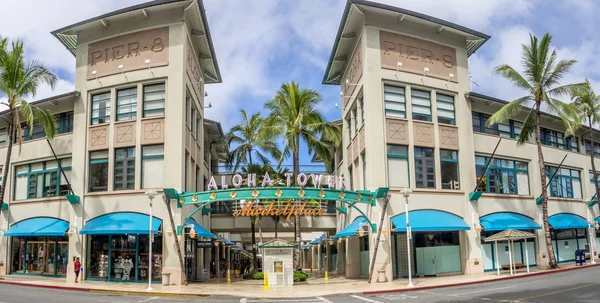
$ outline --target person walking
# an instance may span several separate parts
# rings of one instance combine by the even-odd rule
[[[78,283],[78,279],[81,268],[80,258],[78,257],[77,257],[75,262],[74,263],[75,282],[76,283]]]

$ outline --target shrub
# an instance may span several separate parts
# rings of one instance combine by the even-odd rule
[[[294,272],[294,280],[295,282],[306,281],[308,277],[309,276],[305,273],[301,271],[296,271],[298,272]]]
[[[261,272],[257,272],[253,274],[252,278],[255,280],[260,280],[264,279],[264,274]]]
[[[243,279],[252,279],[254,276],[256,272],[252,271],[250,271],[244,274],[243,275]]]

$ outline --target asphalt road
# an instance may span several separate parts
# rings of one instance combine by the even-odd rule
[[[119,295],[46,289],[8,285],[0,285],[0,302],[20,303],[24,302],[73,303],[91,302],[122,303],[169,302],[178,303],[196,302],[213,303],[359,303],[389,303],[393,302],[420,303],[452,303],[456,302],[467,303],[482,303],[486,302],[497,303],[542,303],[583,303],[600,302],[600,267],[594,267],[585,269],[554,274],[467,286],[375,295],[347,295],[305,298],[279,299],[229,298],[189,298]]]

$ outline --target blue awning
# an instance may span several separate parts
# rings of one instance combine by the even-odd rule
[[[194,226],[194,230],[196,233],[198,237],[203,237],[208,238],[215,239],[218,237],[199,224],[192,218],[190,218],[187,222],[187,224],[193,224]]]
[[[324,233],[322,236],[315,239],[311,241],[308,245],[312,246],[313,245],[317,245],[321,243],[322,242],[326,241],[327,239]]]
[[[519,230],[537,230],[541,229],[541,226],[535,222],[535,221],[528,217],[520,214],[508,212],[501,212],[487,215],[480,218],[480,223],[483,228],[487,231],[503,231],[508,229]]]
[[[17,237],[36,236],[64,236],[69,227],[69,223],[63,220],[46,217],[37,217],[35,218],[27,219],[14,224],[5,232],[5,236]]]
[[[332,237],[338,239],[339,238],[352,236],[356,235],[358,231],[361,227],[361,225],[367,222],[367,219],[364,217],[357,217],[352,223],[347,226],[342,230]]]
[[[220,236],[215,238],[217,239],[217,241],[224,243],[228,246],[233,246],[237,245],[233,242],[227,239]]]
[[[87,222],[81,230],[79,234],[100,235],[114,235],[137,234],[149,234],[149,215],[129,212],[121,212],[119,213],[111,213],[97,217]],[[155,234],[157,233],[162,223],[160,219],[153,217],[152,222],[152,229]]]
[[[421,231],[448,231],[469,230],[470,228],[464,221],[463,219],[453,214],[436,210],[417,210],[409,212],[409,221],[412,232]],[[401,214],[391,219],[392,222],[397,232],[406,232],[406,214]]]
[[[587,221],[582,217],[574,214],[568,213],[560,213],[562,214],[557,214],[549,217],[548,220],[549,224],[551,225],[553,229],[569,229],[586,228],[590,227]]]

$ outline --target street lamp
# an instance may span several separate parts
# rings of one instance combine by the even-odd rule
[[[150,210],[149,221],[149,255],[148,278],[148,287],[146,291],[153,291],[152,286],[151,288],[152,274],[152,245],[154,233],[153,235],[152,219],[153,221],[152,210],[153,200],[157,195],[158,194],[155,190],[151,189],[144,193],[148,197],[149,201]]]
[[[408,274],[409,282],[407,286],[408,287],[414,287],[414,284],[412,282],[411,266],[410,255],[411,251],[410,247],[411,233],[409,222],[408,199],[410,195],[413,191],[407,188],[404,188],[401,192],[405,199],[405,209],[406,225],[406,229],[407,237],[406,235],[407,242],[407,246]]]

